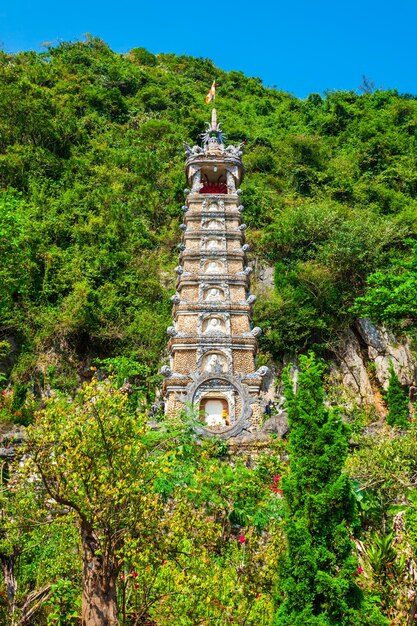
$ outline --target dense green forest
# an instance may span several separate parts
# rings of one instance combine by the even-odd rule
[[[312,95],[303,100],[264,85],[260,79],[217,69],[210,60],[151,53],[140,47],[119,55],[97,37],[82,41],[62,44],[39,53],[0,54],[0,429],[12,424],[29,426],[24,459],[15,469],[4,463],[1,473],[0,557],[3,579],[0,591],[0,619],[15,626],[77,624],[83,594],[83,624],[165,625],[229,624],[258,626],[412,624],[416,612],[417,429],[409,409],[407,392],[392,369],[385,399],[388,419],[373,436],[364,436],[361,429],[376,416],[358,405],[350,413],[351,425],[342,424],[337,410],[326,408],[321,381],[326,368],[310,354],[311,350],[326,363],[337,351],[340,338],[358,317],[367,317],[413,343],[417,325],[417,99],[414,95],[368,89]],[[215,75],[217,82],[216,108],[228,142],[245,142],[245,178],[241,191],[256,277],[262,267],[273,268],[273,286],[260,292],[253,319],[262,329],[259,360],[273,365],[299,358],[304,387],[293,397],[287,380],[286,392],[291,430],[290,441],[276,440],[253,468],[240,461],[229,464],[227,446],[218,442],[195,443],[190,424],[169,424],[164,432],[149,431],[145,411],[158,386],[170,322],[185,184],[183,142],[197,143],[210,114],[204,98]],[[84,595],[104,582],[106,601],[119,607],[113,621],[88,621]],[[117,390],[126,378],[133,382],[135,393],[128,397]],[[97,388],[96,371],[114,376]],[[96,581],[85,576],[92,563],[100,569]],[[311,429],[323,446],[321,450],[306,435]],[[61,457],[58,472],[51,450]]]

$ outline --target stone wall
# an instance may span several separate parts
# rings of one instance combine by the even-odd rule
[[[198,320],[198,315],[181,315],[178,317],[177,328],[178,332],[181,333],[188,334],[195,333],[197,328]]]
[[[194,371],[196,368],[196,359],[197,353],[195,349],[190,350],[176,350],[174,356],[173,370],[179,374],[187,374],[191,371]]]
[[[233,370],[238,373],[250,373],[254,371],[254,358],[253,351],[239,350],[237,349],[233,351]]]
[[[358,319],[353,328],[347,330],[335,350],[335,357],[331,363],[331,379],[351,392],[352,401],[361,404],[374,405],[379,415],[383,417],[386,412],[382,393],[388,388],[389,370],[391,364],[403,385],[410,387],[410,398],[417,383],[417,361],[411,350],[408,337],[397,338],[386,329],[372,324],[369,319]]]
[[[250,326],[249,321],[247,316],[243,316],[232,315],[231,320],[231,327],[233,335],[240,335],[250,330]]]

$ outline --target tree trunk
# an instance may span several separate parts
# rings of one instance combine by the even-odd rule
[[[8,603],[8,610],[10,615],[14,614],[17,585],[17,581],[14,573],[16,561],[20,553],[20,550],[15,548],[10,555],[0,554],[0,561],[7,593]]]
[[[413,625],[415,621],[415,616],[417,612],[417,593],[416,593],[412,602],[409,613],[407,622],[407,626],[413,626]]]
[[[119,622],[118,617],[117,595],[116,586],[117,570],[111,558],[105,561],[99,549],[99,544],[92,528],[87,523],[82,523],[81,534],[83,557],[83,583],[82,606],[82,626],[118,626]]]

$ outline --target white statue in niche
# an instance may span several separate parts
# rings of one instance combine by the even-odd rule
[[[205,321],[205,324],[204,333],[223,333],[225,332],[224,327],[224,323],[221,319],[216,317],[212,317]]]
[[[219,208],[217,203],[215,202],[211,202],[209,205],[208,209],[211,211],[217,211],[218,209]]]
[[[215,239],[209,239],[207,242],[206,246],[207,250],[218,250],[220,246],[219,241]]]
[[[223,300],[223,291],[215,287],[214,287],[207,289],[205,300],[210,302],[214,302],[218,301]]]
[[[225,426],[229,424],[229,420],[227,412],[224,407],[223,402],[219,399],[208,399],[205,404],[205,420],[208,426],[213,426],[211,427],[220,426]]]
[[[223,267],[219,262],[215,261],[210,261],[206,264],[205,269],[206,273],[219,273],[222,271]]]
[[[205,223],[205,227],[212,230],[217,230],[221,229],[223,224],[218,220],[214,219],[210,219],[212,220],[209,220]]]
[[[225,371],[226,360],[224,355],[215,354],[209,354],[204,360],[203,371],[210,373],[220,373]]]

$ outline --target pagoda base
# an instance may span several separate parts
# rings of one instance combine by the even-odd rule
[[[221,372],[197,374],[186,378],[166,380],[164,394],[166,398],[165,413],[171,415],[178,415],[185,412],[197,419],[196,429],[198,433],[210,436],[217,436],[224,439],[234,437],[244,431],[252,432],[260,427],[261,419],[261,411],[259,396],[262,379],[254,375],[244,377]]]

